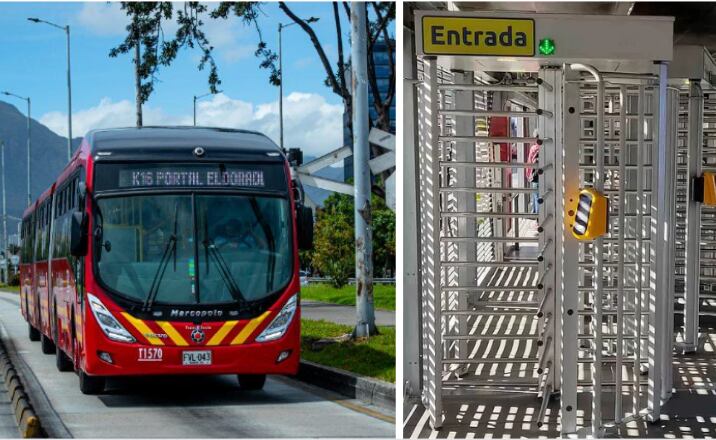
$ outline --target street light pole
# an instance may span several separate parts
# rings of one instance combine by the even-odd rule
[[[279,144],[281,151],[285,151],[284,149],[283,134],[283,81],[282,58],[282,34],[283,24],[279,22],[278,31],[279,60],[279,76],[280,74],[279,92],[280,96],[279,101],[279,108],[280,130]]]
[[[214,93],[210,92],[199,96],[195,95],[193,97],[193,125],[196,126],[197,124],[197,120],[196,105],[197,101],[203,98],[211,95],[214,94]],[[219,89],[216,93],[221,93],[223,92]]]
[[[24,97],[7,91],[3,91],[2,94],[24,100],[27,102],[27,168],[26,172],[27,176],[27,204],[28,206],[32,203],[31,192],[31,101],[30,97]]]
[[[7,228],[6,194],[5,164],[5,142],[0,140],[0,156],[2,179],[2,206],[3,228],[3,248],[4,260],[2,271],[3,269],[3,282],[7,285],[8,277],[8,268],[7,261],[8,257]]]
[[[369,165],[370,154],[368,138],[369,129],[368,106],[366,6],[364,2],[355,2],[351,3],[351,54],[353,114],[354,197],[356,284],[357,323],[353,333],[354,337],[367,337],[378,333],[375,324],[373,294],[373,255],[371,215],[371,179]]]
[[[66,33],[67,49],[67,82],[68,104],[68,134],[67,153],[67,157],[68,163],[71,159],[72,147],[72,104],[71,81],[71,67],[70,44],[70,27],[68,24],[65,28]]]
[[[280,127],[279,142],[280,149],[284,152],[284,137],[283,114],[283,85],[282,52],[282,29],[296,24],[296,22],[292,22],[287,24],[279,23],[278,28],[279,65],[279,123]],[[305,20],[306,23],[311,23],[316,22],[320,19],[312,16]]]
[[[29,207],[32,202],[31,189],[31,100],[29,96],[27,99],[28,108],[27,112],[27,167],[26,171],[27,175],[27,202]]]
[[[67,153],[67,160],[71,160],[72,146],[72,104],[71,81],[71,63],[70,40],[70,25],[63,26],[44,20],[36,18],[28,18],[29,21],[36,23],[43,23],[62,30],[66,33],[67,70],[67,83],[68,105],[68,130]]]

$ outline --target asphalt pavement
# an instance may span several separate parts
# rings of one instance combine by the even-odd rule
[[[27,337],[27,325],[20,313],[17,293],[0,292],[0,322],[3,328],[3,336],[7,338],[21,360],[30,370],[61,426],[72,437],[126,438],[131,437],[261,437],[395,437],[393,415],[355,400],[284,377],[270,377],[263,391],[245,392],[239,389],[235,376],[194,376],[127,378],[110,380],[107,394],[99,396],[87,396],[80,393],[77,374],[56,371],[54,356],[42,355],[38,342],[31,342]],[[3,396],[0,394],[0,436],[4,437],[5,414]]]
[[[348,306],[338,305],[303,299],[301,301],[301,314],[303,318],[314,320],[324,320],[340,324],[352,326],[356,325],[356,310],[355,306]],[[395,326],[395,311],[375,310],[376,325],[381,326]]]

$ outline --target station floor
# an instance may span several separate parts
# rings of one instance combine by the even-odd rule
[[[540,407],[540,400],[533,395],[519,394],[474,393],[461,397],[448,397],[443,400],[445,418],[442,429],[433,431],[428,422],[428,415],[421,403],[415,400],[406,400],[404,404],[404,437],[409,438],[548,438],[559,437],[559,399],[553,399],[548,408],[544,425],[538,428],[535,419]],[[632,421],[605,429],[605,438],[716,438],[716,320],[711,320],[705,326],[702,320],[702,337],[698,353],[676,355],[674,359],[674,393],[662,409],[661,419],[653,424],[643,420]],[[579,410],[578,415],[578,425],[588,427],[591,423],[590,413]],[[580,402],[579,408],[590,408],[589,402]],[[605,395],[605,409],[612,406]],[[613,417],[606,409],[604,418]]]

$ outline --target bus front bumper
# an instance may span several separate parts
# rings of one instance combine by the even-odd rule
[[[88,344],[83,369],[87,375],[106,376],[212,374],[282,374],[295,375],[298,370],[300,355],[300,347],[298,329],[292,325],[292,329],[279,340],[270,342],[219,346],[194,345],[186,346],[166,346],[116,343],[105,339],[95,344]]]

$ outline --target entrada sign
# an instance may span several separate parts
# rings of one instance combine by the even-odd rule
[[[428,55],[465,55],[530,57],[535,55],[535,25],[533,19],[511,18],[485,18],[442,16],[422,16],[422,36],[423,54]]]

